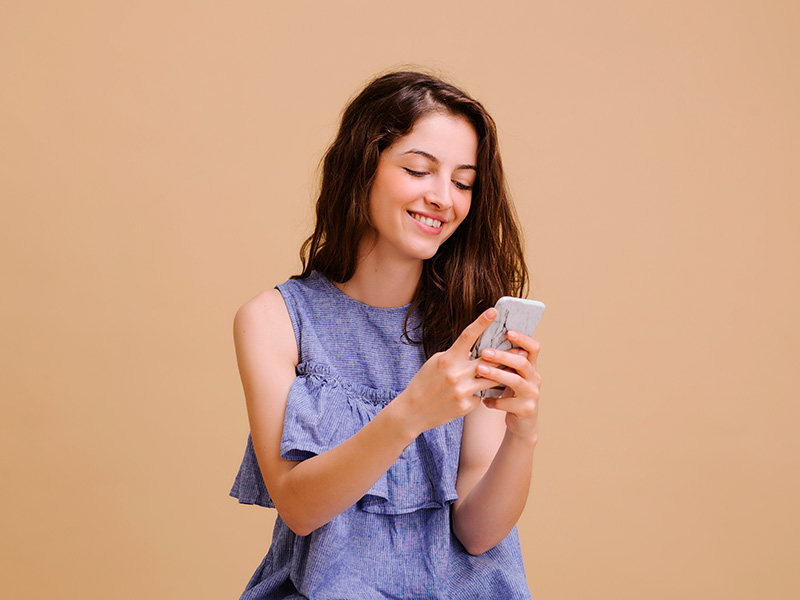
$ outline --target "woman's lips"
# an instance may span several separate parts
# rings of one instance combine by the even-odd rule
[[[434,218],[418,213],[412,211],[408,211],[408,214],[417,221],[422,224],[436,229],[441,229],[443,222]]]

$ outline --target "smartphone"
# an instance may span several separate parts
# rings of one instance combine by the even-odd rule
[[[531,337],[545,311],[545,304],[539,301],[524,299],[508,296],[504,296],[499,299],[495,305],[498,314],[496,318],[480,336],[473,347],[472,358],[478,358],[484,349],[489,348],[501,350],[508,350],[516,346],[507,339],[507,331],[512,330],[520,332]],[[478,393],[480,397],[496,398],[503,394],[505,386],[496,386]]]

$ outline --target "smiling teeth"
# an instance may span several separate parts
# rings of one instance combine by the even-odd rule
[[[433,227],[437,227],[435,228],[441,227],[442,223],[441,221],[436,220],[429,218],[423,216],[415,213],[411,213],[411,216],[415,219],[424,224]]]

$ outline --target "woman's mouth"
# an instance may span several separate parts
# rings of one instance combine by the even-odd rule
[[[437,220],[432,218],[426,217],[420,214],[409,211],[408,210],[408,214],[413,218],[421,223],[430,227],[439,228],[442,226],[442,221]]]

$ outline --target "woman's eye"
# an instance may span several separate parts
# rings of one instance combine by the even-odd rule
[[[468,191],[468,190],[472,190],[472,185],[465,184],[461,182],[457,181],[454,181],[454,183],[458,189]]]
[[[407,168],[404,168],[405,171],[411,175],[415,177],[421,177],[427,174],[427,172],[421,171],[415,171],[411,169]]]

